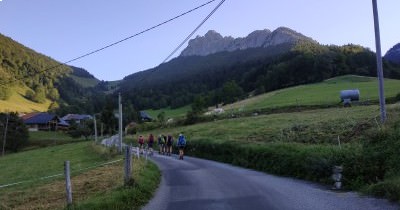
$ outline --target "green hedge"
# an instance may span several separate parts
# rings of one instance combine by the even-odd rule
[[[353,181],[361,179],[359,172],[362,167],[362,148],[359,146],[347,146],[340,148],[336,146],[314,145],[309,145],[290,143],[272,143],[265,145],[247,145],[231,143],[214,143],[209,140],[191,141],[187,148],[187,153],[191,155],[223,162],[270,173],[279,175],[288,176],[330,184],[334,183],[331,179],[333,165],[343,165],[344,169],[344,185],[353,188],[355,183],[359,185]]]
[[[294,177],[318,182],[326,184],[334,184],[331,178],[333,166],[338,165],[343,166],[343,185],[345,189],[358,190],[363,188],[366,193],[387,198],[394,200],[400,200],[400,123],[399,121],[392,127],[380,130],[376,130],[366,135],[366,139],[362,140],[361,143],[344,144],[341,148],[335,145],[288,143],[247,144],[231,142],[217,143],[209,139],[190,141],[187,146],[187,154],[190,155],[232,164],[278,175]]]

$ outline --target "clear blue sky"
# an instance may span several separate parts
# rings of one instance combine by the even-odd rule
[[[166,20],[208,1],[206,0],[138,0],[133,1],[119,0],[0,0],[0,32],[32,49],[49,56],[59,61],[64,62],[134,34]],[[352,43],[368,47],[375,52],[374,30],[371,0],[231,0],[227,0],[220,8],[202,27],[195,35],[203,35],[212,28],[224,36],[243,37],[255,30],[266,29],[273,30],[280,26],[286,26],[314,39],[323,44],[330,44],[341,45]],[[135,72],[158,66],[172,51],[200,22],[220,1],[215,2],[168,24],[101,52],[71,63],[71,65],[85,68],[100,80],[118,80]],[[378,0],[382,49],[383,54],[394,45],[400,42],[400,0]],[[172,57],[177,57],[186,45]]]

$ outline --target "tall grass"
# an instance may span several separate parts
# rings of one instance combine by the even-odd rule
[[[123,161],[114,161],[122,158],[115,150],[107,148],[87,142],[81,143],[69,144],[13,154],[0,159],[0,167],[3,169],[0,177],[0,185],[2,184],[27,180],[32,180],[34,181],[0,189],[0,209],[58,209],[66,207],[65,188],[65,182],[61,176],[41,180],[40,177],[63,173],[63,164],[64,160],[70,160],[71,164],[71,169],[73,197],[73,209],[138,209],[148,201],[157,187],[160,180],[160,173],[155,165],[142,159],[134,159],[133,164],[133,175],[134,185],[130,186],[123,186]],[[111,164],[101,165],[101,163],[112,161]]]

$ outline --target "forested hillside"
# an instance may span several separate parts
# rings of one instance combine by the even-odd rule
[[[364,47],[355,45],[335,46],[326,46],[313,42],[303,41],[296,44],[287,44],[266,48],[254,48],[229,52],[221,52],[205,56],[191,56],[179,57],[155,68],[125,77],[121,85],[121,90],[125,96],[131,99],[139,109],[148,108],[156,109],[169,106],[173,108],[189,104],[200,97],[205,105],[211,105],[219,103],[229,103],[252,94],[258,94],[282,88],[303,84],[319,82],[332,77],[349,74],[376,76],[376,60],[375,53]],[[384,61],[384,74],[386,78],[400,78],[400,67]]]
[[[100,92],[83,84],[92,84],[88,86],[94,87],[99,81],[84,69],[63,65],[49,57],[36,52],[22,45],[7,37],[0,34],[0,100],[4,102],[9,102],[3,104],[18,104],[25,109],[18,109],[14,107],[2,107],[2,111],[46,111],[47,109],[54,110],[58,109],[60,106],[64,108],[65,112],[70,111],[86,112],[97,108],[89,102],[95,98],[103,97]],[[11,98],[12,94],[16,96]],[[105,103],[101,102],[101,106]]]

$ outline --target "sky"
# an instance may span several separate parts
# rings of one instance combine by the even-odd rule
[[[97,0],[0,0],[0,33],[9,37],[26,46],[61,62],[65,62],[135,34],[169,19],[209,1],[208,0]],[[312,38],[322,44],[332,44],[336,45],[355,44],[361,45],[375,51],[375,42],[372,4],[372,0],[231,0],[226,0],[208,21],[196,32],[192,38],[198,35],[202,36],[209,30],[214,30],[225,36],[244,37],[255,30],[267,29],[274,30],[281,26],[288,27]],[[81,67],[87,70],[100,80],[110,81],[123,79],[127,75],[158,66],[194,29],[216,6],[221,0],[217,0],[210,4],[167,24],[150,31],[95,54],[73,62],[69,65]],[[400,0],[378,0],[378,5],[382,51],[383,56],[392,46],[400,42]],[[177,57],[187,45],[187,42],[173,57]]]

